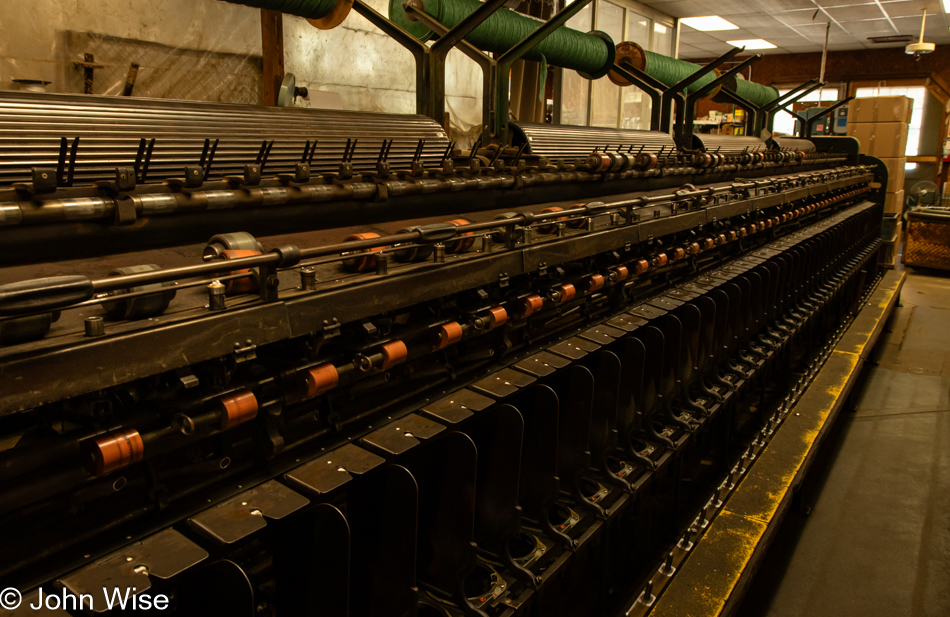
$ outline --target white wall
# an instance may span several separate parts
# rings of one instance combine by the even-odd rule
[[[0,0],[0,88],[10,89],[14,78],[51,80],[50,91],[61,92],[64,88],[66,71],[77,71],[71,62],[82,58],[65,58],[61,48],[64,30],[83,31],[195,49],[259,56],[261,52],[259,9],[209,0]],[[340,26],[330,31],[318,30],[302,18],[284,16],[285,68],[296,75],[298,85],[341,94],[344,109],[414,114],[415,108],[413,55],[353,11]],[[454,130],[476,132],[481,119],[481,75],[478,66],[458,51],[451,52],[447,68],[447,107]],[[371,5],[384,16],[388,9],[387,0],[370,0]]]
[[[297,85],[313,89],[337,92],[342,96],[344,108],[392,113],[415,114],[415,68],[412,54],[356,12],[352,11],[339,27],[329,31],[318,30],[301,18],[284,15],[285,69],[297,76]],[[450,115],[453,130],[461,132],[480,132],[482,80],[480,67],[456,49],[448,55],[446,70],[446,110]],[[385,16],[388,12],[388,0],[368,0],[368,4]]]
[[[67,30],[82,31],[203,50],[212,50],[243,55],[260,55],[261,43],[259,10],[207,0],[31,0],[27,1],[1,0],[0,5],[0,88],[11,89],[13,78],[51,80],[50,91],[61,92],[65,83],[65,70],[73,71],[72,61],[83,58],[65,58],[61,49],[62,33]]]

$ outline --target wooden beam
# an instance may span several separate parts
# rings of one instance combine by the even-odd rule
[[[282,25],[282,12],[261,9],[261,18],[263,72],[264,104],[270,106],[276,106],[280,87],[285,72],[284,65],[283,32]]]

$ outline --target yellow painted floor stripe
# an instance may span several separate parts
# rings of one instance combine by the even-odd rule
[[[815,379],[730,498],[657,601],[651,617],[715,617],[720,615],[783,501],[788,498],[804,463],[826,425],[830,416],[850,389],[862,366],[862,360],[875,334],[883,325],[883,320],[894,304],[905,277],[903,272],[892,271],[886,275],[854,323],[836,347]]]

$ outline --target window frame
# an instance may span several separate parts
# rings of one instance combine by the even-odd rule
[[[631,11],[649,20],[648,30],[649,39],[645,48],[653,51],[656,39],[655,25],[658,23],[671,29],[671,39],[672,57],[678,57],[679,38],[680,28],[678,19],[665,14],[650,7],[631,0],[594,0],[591,4],[592,18],[592,30],[601,30],[600,24],[601,14],[601,1],[610,3],[620,7],[624,10],[622,22],[623,41],[629,40],[629,12]],[[594,111],[594,103],[593,80],[586,80],[587,96],[586,120],[584,126],[592,126]],[[563,80],[558,79],[554,120],[560,125],[563,97]],[[622,88],[617,99],[617,106],[618,128],[623,127],[623,110],[624,104]],[[571,4],[562,2],[561,7]],[[561,68],[560,71],[570,70]],[[632,85],[627,87],[637,88]]]

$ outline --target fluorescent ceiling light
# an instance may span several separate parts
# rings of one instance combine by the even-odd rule
[[[943,0],[943,7],[945,12],[950,13],[950,0]]]
[[[667,31],[667,27],[663,25],[658,23],[654,23],[654,28],[655,32],[662,34],[665,34]],[[950,0],[945,0],[949,2],[950,2]]]
[[[738,27],[730,22],[718,16],[702,16],[698,17],[691,17],[679,19],[681,23],[700,31],[718,31],[739,29]],[[950,2],[950,0],[943,0],[946,2]]]
[[[751,50],[760,49],[771,49],[776,47],[775,45],[762,39],[751,39],[747,40],[737,40],[727,41],[727,43],[736,47],[744,47]]]

